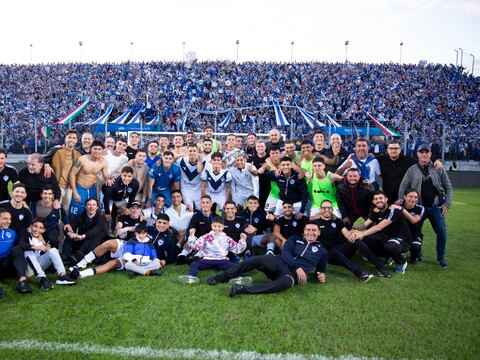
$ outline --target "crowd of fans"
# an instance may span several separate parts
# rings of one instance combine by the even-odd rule
[[[1,115],[4,121],[4,137],[7,148],[13,152],[32,152],[34,122],[39,126],[52,123],[66,114],[87,96],[92,102],[76,121],[92,120],[103,114],[109,105],[115,106],[111,119],[130,108],[138,109],[145,105],[144,119],[149,120],[160,113],[160,122],[155,129],[165,131],[176,131],[187,110],[186,130],[200,131],[204,124],[223,120],[225,113],[215,115],[211,113],[232,108],[247,108],[234,111],[231,122],[224,132],[249,132],[265,133],[276,124],[271,100],[278,100],[288,121],[292,122],[295,135],[307,135],[312,131],[294,106],[300,106],[310,111],[329,114],[336,120],[357,120],[357,127],[364,123],[367,110],[379,120],[402,133],[407,122],[409,129],[410,146],[414,147],[426,142],[440,147],[443,128],[445,124],[447,158],[468,159],[479,159],[480,114],[479,109],[480,79],[463,74],[461,70],[452,66],[434,65],[423,66],[390,64],[291,63],[268,63],[250,62],[240,63],[215,61],[186,63],[161,62],[108,64],[61,64],[0,66],[0,80],[3,85]],[[62,141],[64,132],[57,127],[49,141],[54,144]]]

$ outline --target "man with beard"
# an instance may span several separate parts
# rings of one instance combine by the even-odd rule
[[[405,218],[399,210],[388,206],[387,197],[383,191],[378,190],[374,192],[372,201],[374,206],[365,222],[355,227],[354,232],[354,238],[361,240],[365,239],[365,243],[379,256],[383,254],[392,257],[396,265],[395,273],[404,274],[407,266],[407,262],[403,254],[410,248],[411,238],[409,227]]]
[[[337,263],[351,271],[354,275],[358,277],[361,282],[369,282],[374,276],[365,271],[361,266],[354,262],[351,258],[355,252],[357,250],[371,262],[375,265],[381,277],[391,277],[386,269],[383,261],[376,256],[368,247],[364,242],[355,238],[354,234],[345,227],[344,223],[333,215],[333,210],[332,203],[328,200],[323,200],[320,207],[319,217],[316,222],[319,226],[321,233],[319,240],[328,252],[329,263]]]
[[[358,169],[354,168],[350,168],[347,172],[343,180],[337,184],[336,199],[344,224],[350,229],[358,218],[362,217],[362,218],[366,219],[368,215],[372,195],[374,190],[372,184],[366,184],[363,182]]]
[[[375,188],[378,188],[378,185],[376,181],[376,176],[381,174],[380,170],[380,166],[377,159],[369,154],[369,145],[368,141],[364,138],[358,138],[355,142],[355,153],[344,162],[337,171],[337,174],[343,175],[344,171],[350,168],[357,168],[359,171],[362,178],[368,181],[373,184]]]

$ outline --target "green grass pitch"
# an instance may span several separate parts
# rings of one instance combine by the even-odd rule
[[[319,285],[312,278],[307,286],[297,286],[279,294],[227,298],[228,285],[208,286],[205,281],[212,272],[200,272],[201,283],[195,286],[181,285],[175,279],[188,271],[186,266],[167,266],[162,277],[129,279],[123,271],[80,280],[75,287],[56,287],[48,292],[42,292],[33,280],[34,294],[22,296],[14,292],[15,280],[2,281],[1,286],[9,292],[0,302],[0,343],[24,340],[45,342],[167,349],[226,350],[232,352],[254,351],[263,354],[314,354],[330,357],[349,356],[390,358],[469,359],[480,355],[480,257],[480,190],[454,190],[454,203],[447,217],[447,258],[450,267],[446,271],[435,264],[435,242],[429,222],[425,224],[424,263],[408,267],[405,276],[394,275],[391,279],[375,278],[367,284],[360,284],[351,273],[337,266],[329,266],[327,284]],[[87,355],[74,351],[11,349],[0,346],[0,358],[81,359]],[[89,358],[119,358],[118,354],[92,354]],[[254,273],[254,281],[265,280],[262,274]],[[375,270],[370,265],[364,264],[370,270]]]

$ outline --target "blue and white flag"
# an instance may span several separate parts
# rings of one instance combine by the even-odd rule
[[[342,127],[339,123],[334,120],[331,116],[326,113],[324,113],[327,118],[331,124],[335,127]]]
[[[125,124],[126,121],[128,117],[132,111],[133,110],[129,109],[127,111],[112,121],[110,124]]]
[[[140,124],[141,118],[140,119],[141,113],[142,112],[143,112],[145,108],[142,106],[139,111],[135,114],[129,123],[130,124]]]
[[[322,127],[327,125],[315,119],[315,116],[310,113],[305,109],[298,106],[296,106],[297,109],[301,114],[304,119],[310,127],[312,130],[316,126]]]
[[[145,124],[146,125],[148,126],[153,125],[156,123],[158,123],[160,118],[160,114],[156,114],[158,115],[155,117],[150,121]]]
[[[229,112],[225,118],[219,125],[219,127],[221,127],[226,128],[229,124],[231,120],[232,114],[232,112]]]
[[[106,120],[107,122],[110,115],[113,110],[113,105],[110,105],[107,109],[105,113],[96,119],[88,122],[86,124],[90,125],[105,124]]]
[[[282,111],[277,100],[272,100],[275,113],[276,125],[280,127],[286,126],[290,126],[290,125]]]

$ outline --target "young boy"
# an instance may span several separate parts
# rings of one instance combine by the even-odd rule
[[[44,241],[42,234],[46,231],[46,226],[44,220],[40,218],[35,218],[28,233],[20,240],[22,249],[29,249],[24,252],[24,254],[28,265],[38,280],[42,289],[46,291],[50,290],[53,286],[46,276],[44,270],[46,269],[53,263],[58,275],[56,284],[61,285],[74,285],[75,281],[67,275],[60,255],[57,249],[52,247]]]
[[[125,245],[123,251],[123,259],[125,262],[125,268],[128,272],[129,277],[132,277],[136,275],[153,276],[159,276],[162,274],[159,270],[161,266],[161,263],[157,256],[155,248],[149,238],[146,224],[142,221],[135,229],[135,234]],[[162,264],[166,264],[164,260]]]
[[[188,275],[182,275],[177,279],[182,283],[191,284],[196,283],[200,280],[197,276],[200,270],[213,269],[219,269],[225,271],[234,265],[227,257],[229,251],[235,254],[242,253],[246,248],[246,236],[243,232],[238,243],[224,233],[224,223],[222,217],[215,217],[212,222],[212,231],[198,238],[194,237],[194,229],[190,229],[190,234],[188,241],[190,247],[197,251],[202,251],[203,257],[202,259],[192,262]]]

